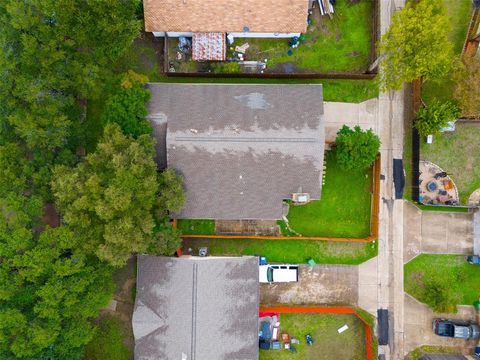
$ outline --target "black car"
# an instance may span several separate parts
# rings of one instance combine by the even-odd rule
[[[480,338],[480,328],[478,325],[456,320],[434,319],[433,322],[433,330],[436,335],[447,337],[465,339],[467,340]]]

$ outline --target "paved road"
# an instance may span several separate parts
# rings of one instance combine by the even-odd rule
[[[472,254],[474,237],[473,232],[473,214],[469,213],[460,213],[438,212],[420,211],[417,207],[410,203],[405,203],[404,208],[404,223],[409,225],[404,227],[404,263],[406,263],[416,256],[421,253],[467,254]]]

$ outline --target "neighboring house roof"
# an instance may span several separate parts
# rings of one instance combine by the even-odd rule
[[[301,33],[306,32],[309,0],[279,0],[273,1],[239,0],[144,0],[145,30],[149,32],[162,32],[166,31],[177,32],[265,32]]]
[[[184,178],[187,202],[177,218],[202,218],[232,220],[245,219],[259,219],[266,220],[281,219],[283,211],[282,201],[297,192],[309,193],[312,199],[320,199],[324,151],[323,97],[321,85],[251,85],[229,84],[148,84],[152,96],[149,105],[150,118],[162,118],[168,123],[166,149],[168,166],[176,169]],[[165,158],[160,148],[159,158]]]
[[[194,257],[180,258],[149,256],[138,256],[137,287],[135,306],[132,322],[135,339],[135,360],[175,360],[188,359],[247,360],[258,359],[258,322],[259,300],[258,257],[212,257],[204,258]]]

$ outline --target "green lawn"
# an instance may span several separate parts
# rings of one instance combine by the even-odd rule
[[[292,229],[303,236],[317,236],[362,238],[370,235],[371,195],[370,191],[372,178],[371,170],[354,172],[341,170],[337,164],[334,151],[325,152],[326,160],[326,179],[322,191],[321,199],[304,205],[297,206],[291,205],[287,218]]]
[[[405,289],[409,294],[433,307],[432,303],[426,294],[425,285],[433,279],[442,284],[448,293],[450,311],[454,311],[457,304],[465,304],[470,305],[480,297],[480,266],[467,263],[464,256],[452,255],[443,255],[421,254],[405,265],[404,269]]]
[[[469,211],[469,209],[464,207],[443,206],[434,206],[419,204],[413,204],[415,205],[420,209],[424,211],[430,211],[451,212],[458,212],[465,213]]]
[[[193,254],[198,254],[199,247],[208,247],[209,254],[218,256],[261,255],[266,256],[268,261],[274,263],[305,263],[309,258],[313,258],[317,263],[328,264],[347,264],[356,265],[376,256],[377,256],[377,242],[363,243],[323,241],[305,240],[231,239],[210,239],[188,238],[183,240],[183,252],[188,255],[188,249],[192,249]]]
[[[215,233],[215,220],[190,219],[177,219],[177,227],[182,233],[186,235],[190,234],[209,235]]]
[[[288,350],[260,350],[259,360],[278,360],[291,359],[314,360],[319,359],[330,360],[360,360],[366,358],[365,339],[365,332],[363,323],[354,315],[334,314],[280,314],[280,333],[288,333],[290,337],[294,337],[300,340],[300,344],[294,345],[298,352],[294,355]],[[311,335],[314,341],[312,346],[306,345],[305,336],[307,333]],[[336,330],[346,324],[350,328],[340,334]]]
[[[372,1],[361,1],[354,3],[347,0],[337,0],[335,7],[335,12],[331,20],[328,16],[317,16],[318,9],[314,9],[315,16],[305,35],[306,39],[296,48],[292,50],[293,54],[289,57],[288,52],[289,48],[288,43],[289,39],[240,39],[233,45],[238,45],[248,42],[250,46],[246,54],[248,59],[260,60],[268,59],[268,68],[278,67],[280,72],[283,63],[293,63],[300,71],[321,72],[335,72],[346,71],[363,72],[368,69],[372,29]]]
[[[454,53],[459,56],[461,53],[466,35],[471,14],[472,4],[471,0],[443,0],[447,10],[448,15],[451,21],[452,27],[450,38],[454,45]],[[438,82],[426,81],[422,86],[422,99],[428,104],[435,98],[442,101],[451,100],[455,85],[455,84],[451,76],[446,77]],[[455,75],[452,71],[450,75]]]
[[[84,360],[130,360],[133,356],[131,350],[126,347],[123,341],[125,334],[120,320],[108,315],[100,323],[95,336],[91,342],[86,346],[84,354]]]
[[[446,171],[451,176],[458,188],[461,203],[466,204],[469,197],[473,191],[480,187],[480,141],[480,126],[473,124],[461,124],[457,123],[455,132],[449,133],[444,133],[434,137],[433,143],[429,145],[422,141],[421,144],[420,158],[423,160],[428,160],[436,164]]]

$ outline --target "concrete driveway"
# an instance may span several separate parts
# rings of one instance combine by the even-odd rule
[[[467,321],[476,321],[476,314],[473,306],[458,306],[458,314],[435,314],[432,310],[409,295],[405,294],[404,306],[405,306],[404,318],[405,336],[404,349],[407,354],[416,348],[423,345],[456,347],[460,349],[463,354],[471,354],[478,341],[479,340],[470,341],[441,337],[434,334],[432,328],[432,322],[434,318],[438,318],[459,319]]]
[[[474,237],[473,232],[473,213],[459,213],[428,211],[422,211],[409,202],[405,202],[403,215],[405,224],[408,224],[404,228],[404,263],[406,263],[421,253],[458,254],[472,254]]]
[[[313,267],[306,265],[300,265],[299,282],[295,283],[269,284],[261,284],[260,291],[260,303],[263,305],[288,304],[341,304],[356,305],[358,300],[358,266],[338,265],[317,265]]]

